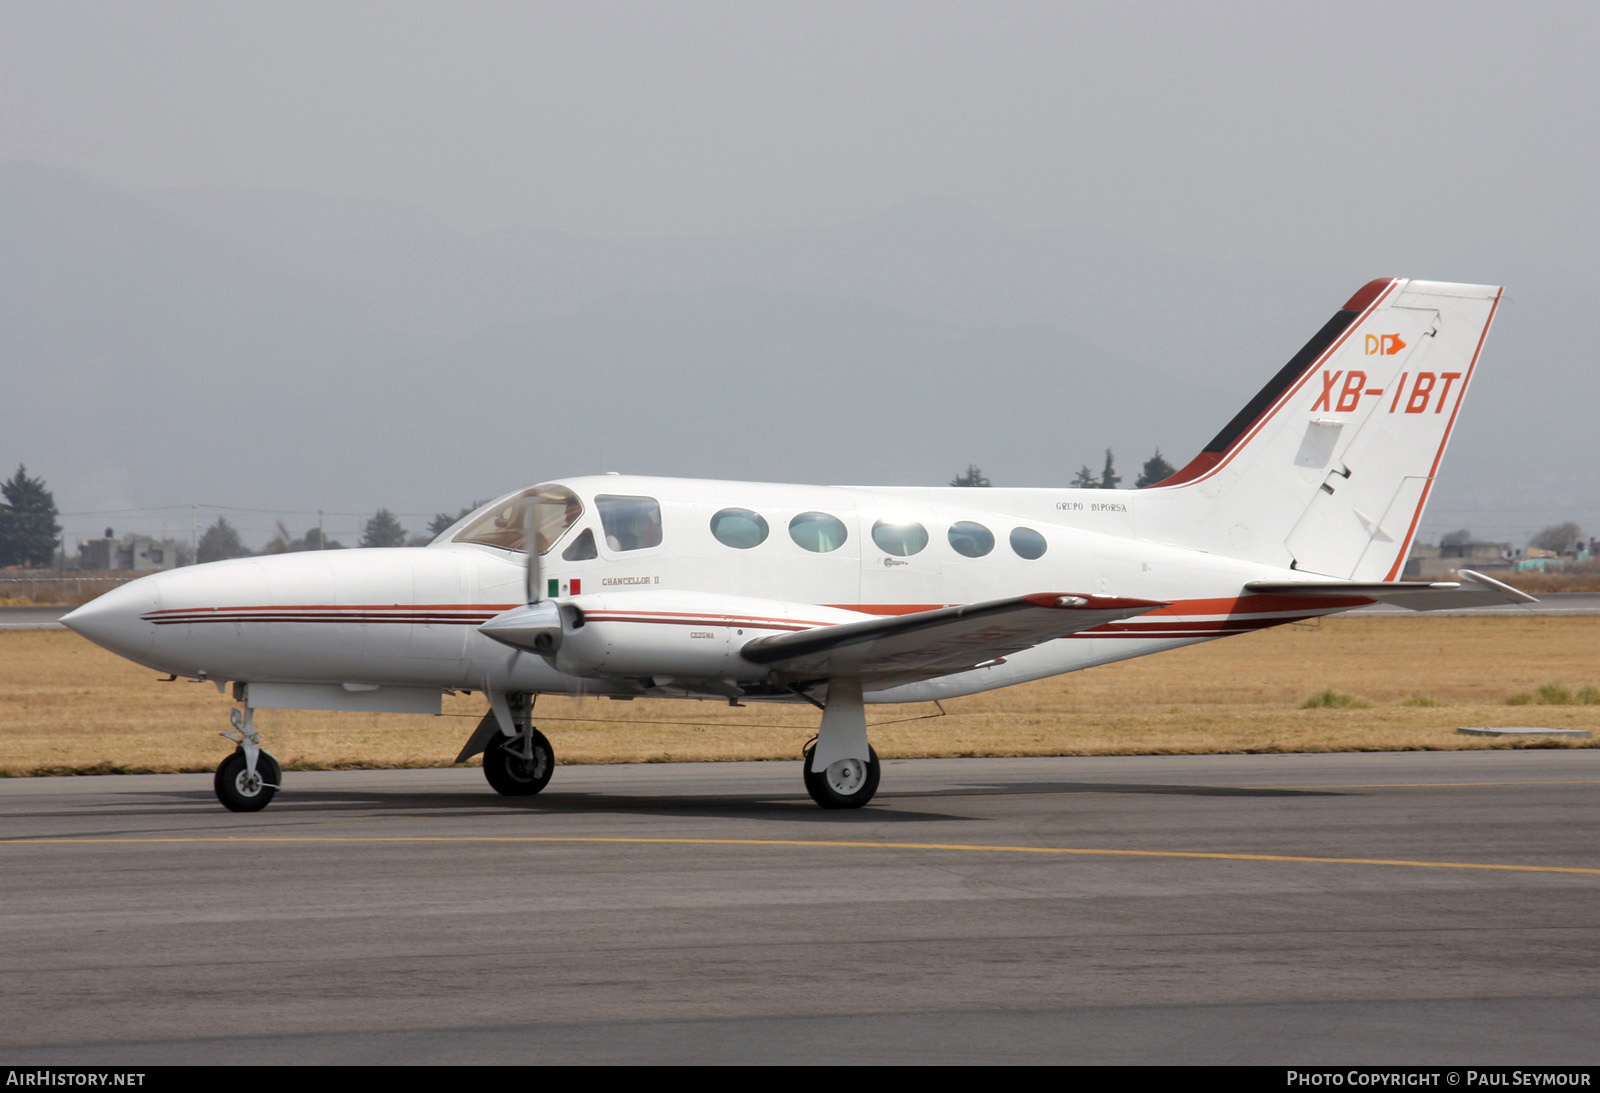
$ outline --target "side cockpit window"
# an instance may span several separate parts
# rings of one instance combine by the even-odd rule
[[[659,546],[662,540],[662,527],[659,503],[653,498],[633,496],[597,496],[595,500],[608,549],[615,552],[623,552]]]
[[[597,552],[594,535],[592,529],[587,528],[561,553],[564,561],[582,561],[597,558]]]
[[[582,503],[570,489],[557,485],[541,485],[528,490],[497,503],[475,519],[454,537],[454,542],[479,544],[515,551],[526,551],[526,536],[531,523],[536,553],[545,554],[579,518],[584,511]]]

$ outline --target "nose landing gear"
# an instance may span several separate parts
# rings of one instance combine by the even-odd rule
[[[236,709],[230,712],[234,730],[219,735],[236,742],[238,747],[218,765],[214,780],[214,791],[220,803],[231,812],[255,812],[265,808],[273,798],[282,781],[281,766],[273,756],[260,748],[259,735],[253,725],[253,710],[247,706],[242,710]]]
[[[271,754],[263,751],[258,753],[256,769],[250,771],[243,750],[236,750],[224,759],[217,769],[214,781],[214,789],[219,801],[228,809],[235,812],[254,812],[263,809],[272,800],[281,782],[281,767]]]
[[[243,711],[235,710],[228,718],[234,722],[234,731],[220,735],[238,745],[231,756],[219,763],[211,786],[223,808],[236,813],[257,813],[269,805],[283,782],[283,769],[269,752],[261,751],[261,733],[256,732],[256,712],[247,705]]]

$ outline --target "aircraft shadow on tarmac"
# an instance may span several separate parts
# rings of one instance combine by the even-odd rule
[[[272,816],[330,810],[378,809],[421,817],[470,817],[502,813],[579,815],[647,814],[687,818],[725,818],[792,822],[801,819],[821,824],[898,823],[947,820],[970,821],[978,817],[946,810],[928,811],[880,807],[855,810],[822,810],[801,794],[789,799],[764,798],[747,794],[693,794],[675,795],[548,791],[535,797],[511,798],[482,794],[307,789],[290,791],[272,804]],[[1343,796],[1336,790],[1202,785],[1075,782],[992,783],[956,785],[946,789],[893,791],[878,794],[879,805],[912,800],[946,800],[977,797],[1066,795],[1071,794],[1126,794],[1253,798]],[[214,797],[206,790],[163,793],[169,799],[214,805]],[[166,810],[148,808],[147,814]]]
[[[269,815],[274,817],[295,813],[381,809],[385,814],[441,818],[493,816],[498,814],[555,815],[651,814],[672,817],[794,821],[800,819],[826,823],[899,822],[973,819],[963,815],[876,809],[826,811],[818,808],[808,797],[798,796],[791,800],[754,797],[748,794],[708,795],[674,795],[547,792],[528,798],[507,798],[490,795],[451,793],[437,794],[406,791],[324,791],[308,790],[275,799]],[[191,793],[167,793],[166,797],[215,805],[214,795],[203,791]]]

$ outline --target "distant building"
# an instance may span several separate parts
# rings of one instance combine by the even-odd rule
[[[151,571],[171,569],[179,564],[179,544],[172,540],[159,540],[129,533],[120,540],[108,536],[79,542],[79,569],[99,571]]]
[[[1406,579],[1445,577],[1454,571],[1463,568],[1484,571],[1499,569],[1510,569],[1514,563],[1514,552],[1510,542],[1475,541],[1470,543],[1449,545],[1415,544],[1401,576]]]

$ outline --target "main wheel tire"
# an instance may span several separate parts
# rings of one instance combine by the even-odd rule
[[[815,750],[813,746],[804,752],[803,773],[805,786],[812,799],[824,809],[840,809],[859,808],[867,804],[874,796],[879,784],[881,765],[875,750],[869,747],[869,760],[865,763],[858,759],[839,760],[820,772],[813,772],[810,765]]]
[[[269,752],[259,752],[254,776],[248,772],[246,758],[242,749],[237,749],[219,764],[214,779],[214,791],[221,804],[232,812],[255,812],[264,809],[274,797],[281,780],[281,767]]]
[[[487,781],[498,794],[509,796],[530,796],[538,793],[549,783],[555,763],[553,749],[547,738],[538,729],[531,729],[531,759],[523,759],[507,749],[520,743],[520,738],[508,738],[502,733],[495,733],[486,744],[483,755],[483,770]]]

